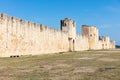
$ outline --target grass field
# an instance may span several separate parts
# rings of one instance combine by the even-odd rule
[[[120,80],[120,50],[107,50],[105,51],[91,51],[75,52],[71,52],[60,54],[58,53],[50,55],[51,54],[36,56],[24,56],[17,58],[0,58],[0,80]]]

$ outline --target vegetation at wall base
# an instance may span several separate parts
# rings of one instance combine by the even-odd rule
[[[49,54],[42,55],[30,56],[32,55],[26,56],[7,58],[0,58],[0,80],[119,80],[120,78],[119,73],[120,75],[120,50],[116,49],[118,50],[110,50],[106,51],[102,50],[96,51],[90,51],[72,52],[63,53]]]

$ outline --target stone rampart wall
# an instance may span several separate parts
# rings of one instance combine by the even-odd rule
[[[7,15],[3,14],[1,14],[0,17],[0,54],[1,52],[0,56],[4,56],[17,55],[28,55],[32,54],[33,55],[37,54],[50,53],[60,52],[64,52],[69,50],[68,33],[63,32],[56,29],[51,28],[43,25],[42,24],[38,24],[34,23],[19,19],[20,18],[11,17]]]
[[[75,41],[76,39],[75,46],[75,50],[78,51],[85,50],[89,50],[89,44],[88,37],[80,35],[77,34],[76,37]]]

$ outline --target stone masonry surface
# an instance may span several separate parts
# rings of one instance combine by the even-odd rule
[[[107,49],[111,49],[115,48],[115,41],[111,41],[109,37],[104,37],[106,36],[99,37],[99,33],[97,28],[94,26],[82,25],[82,34],[80,35],[76,34],[76,22],[69,18],[65,18],[64,20],[61,20],[61,30],[59,30],[45,26],[41,24],[38,24],[24,20],[14,17],[9,16],[5,14],[0,14],[0,57],[7,57],[17,55],[36,55],[52,53],[62,52],[75,51],[90,50]]]

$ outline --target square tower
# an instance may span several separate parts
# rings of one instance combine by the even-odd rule
[[[99,36],[98,38],[98,29],[94,26],[82,25],[82,34],[83,36],[87,36],[89,41],[89,49],[93,49],[93,50],[97,48],[98,40]]]
[[[65,18],[64,20],[61,20],[61,30],[65,32],[69,32],[68,33],[69,38],[71,38],[75,39],[76,35],[76,22],[69,18]]]
[[[61,20],[61,31],[67,32],[68,34],[69,47],[69,51],[74,51],[75,49],[75,45],[76,31],[76,22],[69,18],[65,18],[64,20]]]

